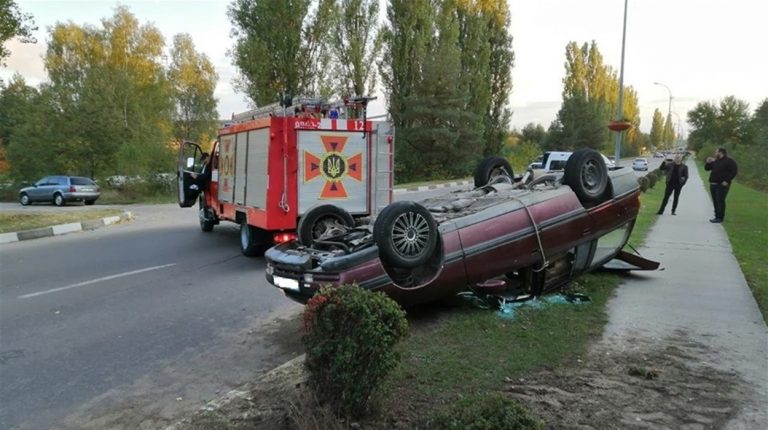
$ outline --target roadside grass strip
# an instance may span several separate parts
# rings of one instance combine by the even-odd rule
[[[120,219],[119,215],[124,211],[117,209],[97,209],[95,210],[59,212],[55,213],[32,212],[26,213],[13,212],[5,213],[0,213],[0,233],[16,232],[46,227],[55,226],[63,228],[74,228],[72,227],[61,227],[64,225],[73,225],[85,220],[91,220],[109,217]]]

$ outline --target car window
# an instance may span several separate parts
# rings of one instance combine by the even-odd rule
[[[629,234],[631,231],[631,223],[628,223],[599,238],[597,244],[592,261],[592,268],[600,266],[619,252],[627,242]]]
[[[57,177],[53,177],[53,179],[51,182],[55,185],[64,186],[68,185],[68,182],[66,177],[62,177],[61,176]]]
[[[48,177],[44,177],[35,183],[36,186],[43,186],[48,184],[50,178]]]
[[[72,177],[70,178],[72,185],[95,185],[95,184],[91,179],[83,177]]]

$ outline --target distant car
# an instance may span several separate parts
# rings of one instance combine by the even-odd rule
[[[655,152],[653,155],[653,158],[664,158],[664,154],[663,154],[659,152]]]
[[[489,280],[500,280],[504,290],[535,296],[562,286],[575,277],[600,267],[621,270],[655,270],[659,264],[623,250],[633,228],[640,206],[640,193],[636,176],[626,168],[609,170],[598,151],[580,149],[570,156],[563,170],[526,184],[513,178],[507,161],[500,157],[490,157],[481,163],[475,173],[475,189],[449,193],[419,202],[399,201],[386,206],[370,224],[351,227],[337,224],[321,235],[279,244],[266,252],[266,280],[296,301],[306,302],[325,284],[355,284],[364,289],[384,292],[404,306],[449,298],[461,291]],[[329,213],[339,211],[337,207],[322,205],[312,210]]]
[[[632,164],[633,170],[638,170],[647,171],[648,169],[648,162],[646,158],[635,158]]]
[[[62,206],[69,202],[82,201],[86,205],[93,205],[100,196],[100,190],[97,184],[91,179],[86,177],[70,176],[48,176],[41,179],[31,186],[23,188],[19,191],[19,201],[21,205],[28,205],[35,202],[47,202],[55,204],[57,206]]]

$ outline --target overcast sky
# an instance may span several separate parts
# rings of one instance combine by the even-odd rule
[[[635,88],[640,99],[641,130],[649,132],[654,108],[666,115],[670,95],[666,88],[653,82],[661,82],[671,90],[673,119],[685,121],[686,113],[701,101],[718,101],[729,94],[748,102],[752,111],[768,94],[768,0],[628,0],[624,77],[624,84]],[[513,83],[510,105],[513,111],[512,126],[520,128],[531,122],[549,126],[560,107],[566,44],[572,40],[580,44],[595,40],[606,64],[619,71],[621,59],[621,43],[624,0],[509,0],[515,64],[512,71]],[[223,118],[250,108],[244,96],[233,91],[232,80],[237,72],[226,53],[233,46],[226,11],[230,1],[208,0],[126,0],[120,1],[16,0],[21,11],[32,14],[39,29],[37,45],[23,45],[12,41],[5,44],[13,51],[5,68],[0,68],[0,76],[7,81],[14,72],[22,73],[33,86],[47,78],[41,61],[49,38],[48,31],[56,22],[99,25],[101,19],[111,17],[117,4],[125,4],[142,24],[151,22],[162,31],[169,46],[175,33],[191,34],[198,51],[206,53],[215,66],[220,78],[216,91],[219,115]],[[383,97],[372,105],[370,115],[384,113]]]

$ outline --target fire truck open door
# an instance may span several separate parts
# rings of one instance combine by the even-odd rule
[[[201,156],[203,152],[199,145],[191,142],[183,142],[180,146],[177,163],[177,198],[180,207],[190,207],[194,205],[201,190],[191,189],[195,181],[191,174],[200,171],[201,167]]]

